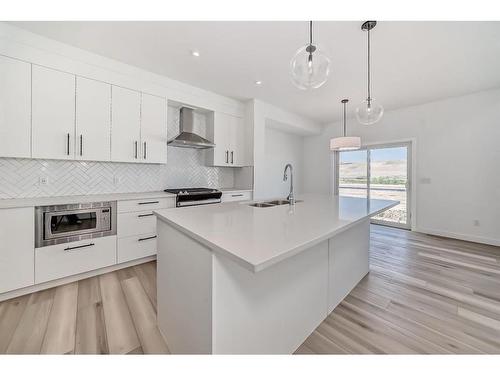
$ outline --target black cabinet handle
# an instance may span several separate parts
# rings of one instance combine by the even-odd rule
[[[68,247],[63,250],[66,251],[67,251],[79,249],[93,246],[95,245],[94,243],[90,243],[90,244],[83,245],[72,247]]]
[[[83,135],[80,135],[80,156],[83,156]]]
[[[148,214],[142,214],[138,215],[139,218],[148,217],[150,216],[154,216],[154,214],[152,213]]]
[[[135,146],[135,159],[139,158],[138,157],[138,142],[136,141],[134,142]]]
[[[232,165],[234,163],[234,159],[233,154],[234,156],[234,151],[231,151],[231,163]]]
[[[70,133],[67,133],[67,154],[69,157],[70,153]]]
[[[142,241],[149,240],[157,238],[157,235],[154,236],[143,238],[138,239],[138,241]]]
[[[148,202],[140,202],[137,204],[142,205],[153,204],[157,204],[160,202],[158,201],[152,201]]]
[[[243,194],[232,194],[232,197],[239,197],[243,196]]]
[[[144,142],[144,158],[146,161],[147,157],[147,142]]]

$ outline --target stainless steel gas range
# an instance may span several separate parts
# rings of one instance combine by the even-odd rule
[[[164,191],[176,195],[176,207],[180,207],[200,205],[209,204],[220,203],[221,201],[222,192],[216,189],[206,188],[183,188],[179,189],[167,189]]]

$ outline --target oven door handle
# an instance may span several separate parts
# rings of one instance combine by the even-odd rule
[[[65,248],[64,251],[68,251],[75,250],[88,247],[95,246],[94,242],[89,244],[83,245],[78,246],[70,247]]]

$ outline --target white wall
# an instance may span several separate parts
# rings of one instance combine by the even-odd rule
[[[266,188],[265,195],[266,198],[277,197],[287,197],[290,189],[290,178],[284,183],[283,176],[284,167],[287,163],[291,163],[293,167],[294,189],[296,194],[303,191],[303,153],[304,137],[267,126],[265,132],[265,155],[266,163],[262,166],[261,177]]]
[[[258,100],[252,100],[247,103],[246,112],[247,118],[250,122],[249,126],[252,131],[253,137],[254,188],[254,199],[264,199],[276,196],[282,190],[277,190],[277,180],[284,171],[278,172],[277,164],[281,162],[283,169],[286,164],[285,160],[291,160],[291,150],[295,150],[295,154],[292,159],[299,169],[294,174],[298,183],[299,189],[301,189],[302,170],[300,166],[303,162],[303,152],[296,145],[302,142],[296,141],[305,135],[320,134],[322,128],[321,125],[307,118],[295,114]],[[275,147],[283,154],[278,156],[278,151],[272,151],[276,166],[271,170],[268,164],[268,153],[271,147]],[[286,141],[280,140],[276,142],[269,140],[268,136],[276,138],[281,133]],[[279,189],[283,189],[283,183],[281,183]],[[268,134],[270,128],[275,129]]]
[[[348,121],[348,133],[361,136],[363,143],[372,143],[398,141],[412,138],[416,139],[416,150],[415,213],[415,230],[435,234],[500,245],[500,90],[492,90],[387,112],[379,123],[369,127],[359,125],[352,117]],[[304,144],[305,192],[329,192],[331,184],[331,154],[328,148],[328,142],[331,137],[340,134],[340,122],[327,126],[320,135],[306,137]],[[474,226],[474,219],[479,220],[479,226]]]

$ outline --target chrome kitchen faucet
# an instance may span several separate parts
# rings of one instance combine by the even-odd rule
[[[290,169],[290,192],[287,198],[287,201],[288,199],[290,205],[294,205],[295,203],[294,191],[293,184],[293,169],[292,165],[288,163],[289,164],[286,164],[284,171],[283,181],[287,181],[288,177],[287,172],[288,169]]]

